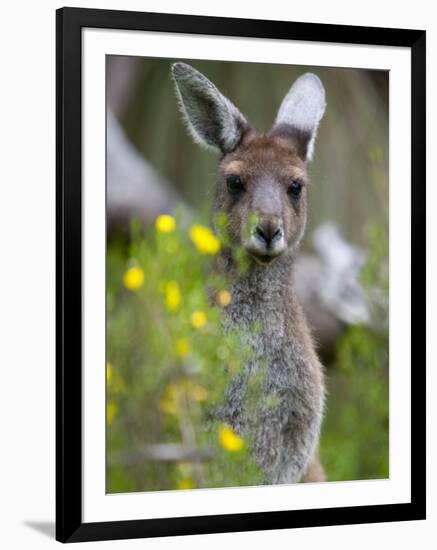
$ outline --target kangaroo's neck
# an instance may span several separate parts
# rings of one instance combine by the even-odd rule
[[[264,319],[272,315],[276,317],[281,314],[289,316],[296,304],[295,296],[292,285],[293,258],[291,254],[285,254],[268,265],[260,265],[253,262],[245,272],[237,275],[235,267],[231,265],[228,270],[232,288],[232,307],[230,312],[234,320],[249,321],[256,320],[261,315]]]

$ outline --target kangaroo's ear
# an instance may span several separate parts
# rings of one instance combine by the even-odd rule
[[[172,65],[172,73],[176,86],[176,91],[179,101],[180,110],[195,141],[209,148],[218,149],[225,154],[234,150],[241,140],[243,135],[250,127],[247,121],[237,108],[203,75],[188,64],[176,63]]]
[[[315,75],[311,73],[306,73],[297,79],[285,97],[280,107],[271,135],[278,135],[293,140],[297,145],[300,156],[305,160],[311,160],[313,155],[314,145],[319,123],[323,116],[325,109],[325,91],[321,80]]]

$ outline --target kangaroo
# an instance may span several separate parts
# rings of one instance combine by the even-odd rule
[[[307,73],[297,79],[283,100],[272,128],[268,133],[259,134],[237,108],[202,74],[186,63],[174,63],[172,70],[180,110],[190,133],[197,143],[220,153],[214,204],[215,220],[220,213],[225,213],[230,244],[242,249],[248,260],[248,269],[232,278],[233,260],[227,249],[223,250],[224,263],[232,281],[231,288],[232,301],[225,309],[225,327],[241,329],[252,351],[248,363],[229,385],[219,415],[239,434],[250,437],[254,459],[264,474],[266,483],[275,484],[325,480],[325,475],[318,458],[318,445],[324,409],[324,386],[323,373],[308,326],[292,285],[293,262],[305,229],[307,213],[307,162],[312,159],[317,129],[325,110],[325,91],[320,79],[315,74]],[[262,396],[274,397],[274,406],[260,398],[255,414],[246,408],[245,398],[250,380],[260,368],[263,364]],[[260,330],[252,330],[256,324]]]

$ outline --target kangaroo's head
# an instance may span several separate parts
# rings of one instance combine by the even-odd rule
[[[250,257],[263,264],[267,264],[282,254],[296,249],[304,233],[307,207],[307,179],[306,164],[312,157],[317,128],[325,110],[325,92],[320,79],[313,74],[307,73],[297,79],[285,97],[279,109],[273,128],[266,134],[258,134],[242,114],[207,78],[192,67],[183,63],[175,63],[172,68],[181,110],[193,138],[202,145],[220,151],[215,206],[216,213],[226,213],[229,237],[234,244],[242,246]]]

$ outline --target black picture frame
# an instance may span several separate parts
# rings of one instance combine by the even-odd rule
[[[62,542],[69,542],[274,529],[426,519],[425,397],[425,238],[425,76],[426,32],[421,30],[414,30],[240,19],[91,9],[63,8],[56,12],[56,90],[57,94],[56,115],[57,242],[56,343],[56,539]],[[82,51],[81,32],[85,27],[261,38],[403,47],[411,49],[411,95],[412,117],[411,121],[412,241],[412,301],[411,394],[412,405],[411,432],[411,503],[219,515],[82,523],[82,282],[82,259],[81,118]]]

